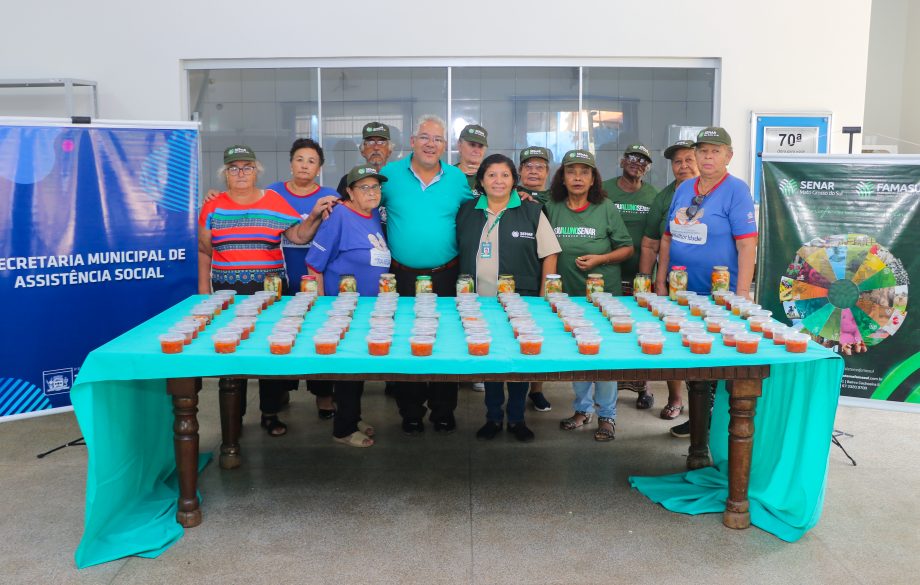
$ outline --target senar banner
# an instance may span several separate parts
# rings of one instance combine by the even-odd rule
[[[843,355],[846,364],[841,391],[844,396],[920,404],[920,329],[917,325],[917,295],[910,295],[910,280],[920,278],[920,157],[880,155],[805,156],[764,154],[761,217],[762,239],[759,247],[757,287],[758,301],[780,318],[805,329],[815,340]]]
[[[196,291],[197,254],[195,220],[198,185],[198,124],[132,125],[128,123],[98,123],[83,126],[57,120],[0,119],[0,301],[4,315],[4,330],[0,343],[0,421],[70,406],[69,391],[87,353]]]

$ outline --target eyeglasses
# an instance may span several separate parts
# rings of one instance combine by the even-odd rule
[[[690,206],[689,205],[686,211],[687,219],[688,221],[692,220],[701,208],[702,204],[705,199],[705,195],[696,195],[693,199]]]
[[[363,185],[354,187],[352,188],[359,191],[363,194],[367,194],[371,193],[380,192],[381,190],[381,184],[376,184],[374,185]]]
[[[370,139],[366,139],[363,141],[366,146],[384,146],[390,141],[381,139],[374,140]]]
[[[440,136],[432,136],[425,134],[416,135],[416,139],[421,143],[427,143],[432,142],[437,145],[441,145],[446,142],[444,138]]]
[[[231,166],[227,168],[227,173],[231,175],[237,175],[241,173],[245,176],[246,175],[250,175],[256,170],[256,166],[250,166],[245,166],[239,167],[235,166]]]
[[[640,155],[636,154],[629,154],[624,156],[624,160],[629,163],[637,164],[641,166],[646,166],[651,163],[644,157]]]
[[[523,168],[529,171],[544,171],[548,169],[548,165],[541,163],[524,163]]]

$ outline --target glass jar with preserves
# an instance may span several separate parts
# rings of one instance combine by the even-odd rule
[[[395,274],[391,273],[385,273],[380,275],[379,280],[378,292],[381,293],[396,292],[397,288]]]
[[[311,275],[305,275],[301,277],[300,288],[300,292],[309,292],[318,293],[318,283],[315,276]]]
[[[544,296],[546,297],[553,293],[559,293],[563,292],[563,287],[561,277],[559,274],[547,274],[544,283]]]
[[[586,282],[586,297],[589,302],[592,301],[592,294],[596,292],[604,292],[604,279],[602,274],[598,273],[591,273],[587,275]]]
[[[429,275],[419,275],[416,279],[416,283],[415,287],[416,295],[420,293],[433,293],[433,288],[432,277]]]
[[[652,287],[651,274],[643,273],[637,273],[633,281],[633,293],[634,299],[640,293],[652,292]]]
[[[687,290],[688,282],[688,276],[685,266],[673,266],[668,276],[669,292],[670,299],[676,301],[677,299],[677,292]]]
[[[355,276],[351,274],[344,274],[340,277],[338,289],[339,293],[348,292],[357,292],[357,282]]]
[[[515,292],[515,280],[513,274],[500,274],[498,278],[497,289],[499,294],[504,293],[511,293]]]
[[[721,291],[728,291],[730,288],[730,274],[728,266],[714,266],[712,270],[711,279],[711,288],[712,292]]]
[[[460,274],[457,279],[456,286],[456,293],[458,296],[462,293],[471,293],[475,292],[474,278],[469,274]]]
[[[263,290],[273,292],[276,300],[280,300],[282,296],[282,291],[283,285],[281,277],[277,274],[267,274],[264,279],[263,284]]]

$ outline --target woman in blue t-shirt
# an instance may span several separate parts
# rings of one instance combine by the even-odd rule
[[[378,209],[381,197],[381,184],[388,179],[371,166],[362,165],[352,169],[347,176],[347,195],[323,223],[318,230],[306,257],[306,265],[310,274],[316,276],[320,294],[334,296],[338,294],[340,277],[347,274],[354,276],[360,296],[377,296],[380,275],[389,271],[391,256],[385,240]],[[337,408],[333,428],[333,436],[336,441],[355,447],[368,447],[374,444],[374,428],[361,421],[361,398],[364,382],[336,381],[335,388]]]

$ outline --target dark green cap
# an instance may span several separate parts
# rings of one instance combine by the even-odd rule
[[[695,145],[697,147],[701,144],[711,144],[732,146],[731,138],[728,132],[722,127],[708,127],[699,132]]]
[[[633,144],[628,146],[624,152],[624,156],[631,154],[637,154],[643,156],[648,159],[649,162],[652,162],[652,158],[650,152],[647,147],[641,144]]]
[[[520,151],[519,158],[519,165],[532,158],[539,158],[544,160],[549,163],[552,159],[552,154],[550,150],[546,148],[537,146],[528,146]]]
[[[370,177],[376,178],[381,183],[385,182],[389,179],[373,167],[366,165],[358,165],[350,170],[347,175],[346,183],[349,187],[359,180]]]
[[[460,134],[460,139],[480,144],[484,146],[488,146],[487,138],[488,132],[480,125],[471,124],[464,127]]]
[[[257,158],[253,150],[247,146],[243,145],[235,145],[225,149],[223,156],[223,161],[225,165],[237,161],[256,161]]]
[[[695,143],[690,140],[678,140],[672,145],[665,149],[663,155],[667,160],[672,160],[675,155],[677,151],[684,149],[695,149]]]
[[[375,121],[365,124],[362,130],[362,138],[365,139],[373,137],[379,137],[390,141],[390,128],[385,124]]]
[[[596,164],[595,157],[589,150],[569,150],[564,156],[562,161],[563,167],[572,164],[583,164],[596,169]]]

